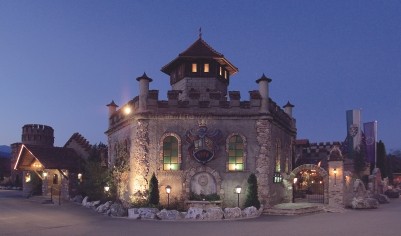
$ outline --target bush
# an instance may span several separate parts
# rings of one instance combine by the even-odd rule
[[[160,198],[159,194],[158,181],[154,173],[153,174],[150,181],[149,186],[149,196],[148,201],[149,205],[155,205],[155,206],[159,205]]]
[[[247,207],[253,206],[257,208],[258,210],[260,207],[260,202],[258,198],[258,188],[256,175],[252,173],[249,177],[247,181],[248,183],[248,187],[246,199],[244,207],[246,208]]]

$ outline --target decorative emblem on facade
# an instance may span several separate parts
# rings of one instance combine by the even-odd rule
[[[351,124],[349,128],[349,134],[351,137],[355,137],[358,133],[359,128],[358,125],[354,124]]]
[[[221,131],[217,129],[212,131],[208,131],[205,120],[198,121],[199,126],[190,130],[186,131],[186,140],[190,145],[188,149],[189,153],[200,163],[204,164],[208,162],[213,159],[215,151],[217,151],[220,143],[222,139],[222,135]]]
[[[208,177],[205,175],[201,175],[198,177],[198,181],[199,185],[204,186],[206,186],[208,183]]]

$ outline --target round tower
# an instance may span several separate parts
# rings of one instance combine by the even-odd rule
[[[48,146],[53,146],[54,144],[54,131],[52,127],[44,125],[36,124],[28,124],[23,126],[22,131],[22,140],[21,140],[23,144],[35,145]]]

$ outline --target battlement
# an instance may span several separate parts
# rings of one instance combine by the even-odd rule
[[[68,147],[69,144],[74,141],[82,148],[86,151],[88,152],[90,151],[92,146],[90,144],[88,140],[87,142],[87,139],[83,137],[80,133],[76,132],[77,133],[74,133],[66,143],[64,146],[64,147]]]
[[[248,116],[252,116],[260,115],[260,108],[262,104],[262,98],[258,90],[249,91],[249,100],[241,101],[241,95],[239,91],[229,91],[228,94],[229,100],[219,91],[208,91],[208,99],[202,99],[199,91],[194,89],[188,92],[188,100],[179,100],[180,90],[172,90],[168,91],[167,96],[168,100],[159,100],[159,90],[149,90],[147,95],[146,104],[146,110],[141,111],[139,106],[140,100],[138,95],[113,113],[109,118],[109,125],[113,126],[128,119],[132,116],[140,114],[156,114],[176,115],[180,114],[189,115],[196,115],[202,113],[208,113],[221,116],[234,114],[238,115],[243,114]],[[295,120],[291,117],[279,106],[271,99],[269,97],[268,108],[269,114],[278,122],[288,127],[293,128],[295,127]],[[127,114],[126,110],[130,110],[130,114]]]
[[[26,144],[37,145],[53,146],[54,144],[54,131],[52,127],[46,125],[34,124],[27,124],[23,126],[22,131],[22,143]]]
[[[309,146],[304,148],[303,151],[305,153],[326,153],[328,154],[333,147],[336,146],[340,147],[341,146],[341,142],[336,141],[334,142],[324,142],[314,143],[310,143]]]

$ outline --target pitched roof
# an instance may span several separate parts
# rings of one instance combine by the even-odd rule
[[[174,68],[177,63],[183,60],[190,58],[203,58],[214,59],[227,68],[231,75],[235,74],[239,70],[235,66],[224,57],[224,55],[218,52],[209,45],[208,45],[201,37],[197,40],[177,57],[162,68],[161,71],[167,74],[170,74],[172,69]]]
[[[42,165],[44,169],[62,169],[75,170],[79,169],[80,165],[80,158],[74,150],[70,148],[60,147],[48,147],[33,145],[29,145],[23,144],[20,149],[18,157],[14,169],[23,170],[30,170],[32,165],[35,161],[39,161]]]

